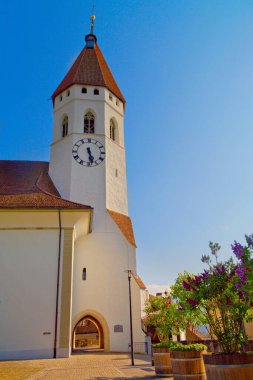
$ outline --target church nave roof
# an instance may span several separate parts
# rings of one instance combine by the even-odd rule
[[[0,208],[5,209],[25,208],[32,209],[92,209],[92,207],[69,201],[61,198],[48,173],[49,162],[33,161],[16,161],[2,160],[0,163]]]

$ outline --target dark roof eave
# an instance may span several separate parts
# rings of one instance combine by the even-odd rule
[[[50,206],[52,207],[46,206],[41,207],[39,206],[16,206],[0,206],[0,211],[3,210],[21,210],[19,211],[26,210],[34,210],[59,211],[57,210],[66,211],[93,211],[93,208],[91,207],[81,208],[74,208],[59,206]]]

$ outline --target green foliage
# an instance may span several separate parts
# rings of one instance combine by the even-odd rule
[[[173,342],[170,340],[164,340],[164,341],[152,345],[153,348],[168,348],[170,349],[174,342]]]
[[[198,352],[207,350],[207,347],[204,345],[199,343],[191,344],[187,344],[185,345],[179,342],[172,342],[174,343],[170,346],[170,350],[173,351],[181,351],[185,352],[190,351],[198,351]]]
[[[164,297],[160,296],[156,296],[151,299],[153,300],[147,301],[145,309],[146,314],[146,318],[145,325],[147,326],[151,326],[155,327],[158,337],[161,342],[166,342],[171,339],[171,335],[178,335],[180,332],[180,327],[178,317],[177,304],[171,301],[170,295],[169,297],[168,295]]]
[[[189,305],[188,298],[189,297],[188,290],[184,289],[183,283],[186,279],[195,277],[186,271],[183,273],[178,275],[174,285],[171,288],[171,295],[174,301],[178,306],[178,317],[181,330],[189,329],[194,330],[198,326],[202,326],[207,324],[207,320],[201,308],[194,308]]]
[[[179,342],[175,342],[167,340],[168,341],[165,341],[155,344],[152,345],[153,348],[167,348],[171,350],[169,351],[202,351],[207,350],[207,347],[204,345],[199,343],[191,344],[183,344]]]

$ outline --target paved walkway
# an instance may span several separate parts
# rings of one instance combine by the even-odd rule
[[[76,354],[67,359],[53,359],[37,360],[15,361],[6,361],[0,362],[0,379],[3,380],[53,380],[57,379],[78,380],[105,380],[114,379],[118,380],[125,379],[159,379],[155,374],[154,367],[151,366],[150,359],[146,356],[136,356],[134,368],[130,364],[130,360],[129,355],[125,354],[85,353],[87,354]]]

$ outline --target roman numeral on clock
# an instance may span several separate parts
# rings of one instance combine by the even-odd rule
[[[105,149],[102,143],[92,138],[84,138],[82,139],[81,139],[75,143],[72,149],[72,154],[74,159],[81,165],[88,167],[93,167],[98,165],[104,160],[105,156]]]

